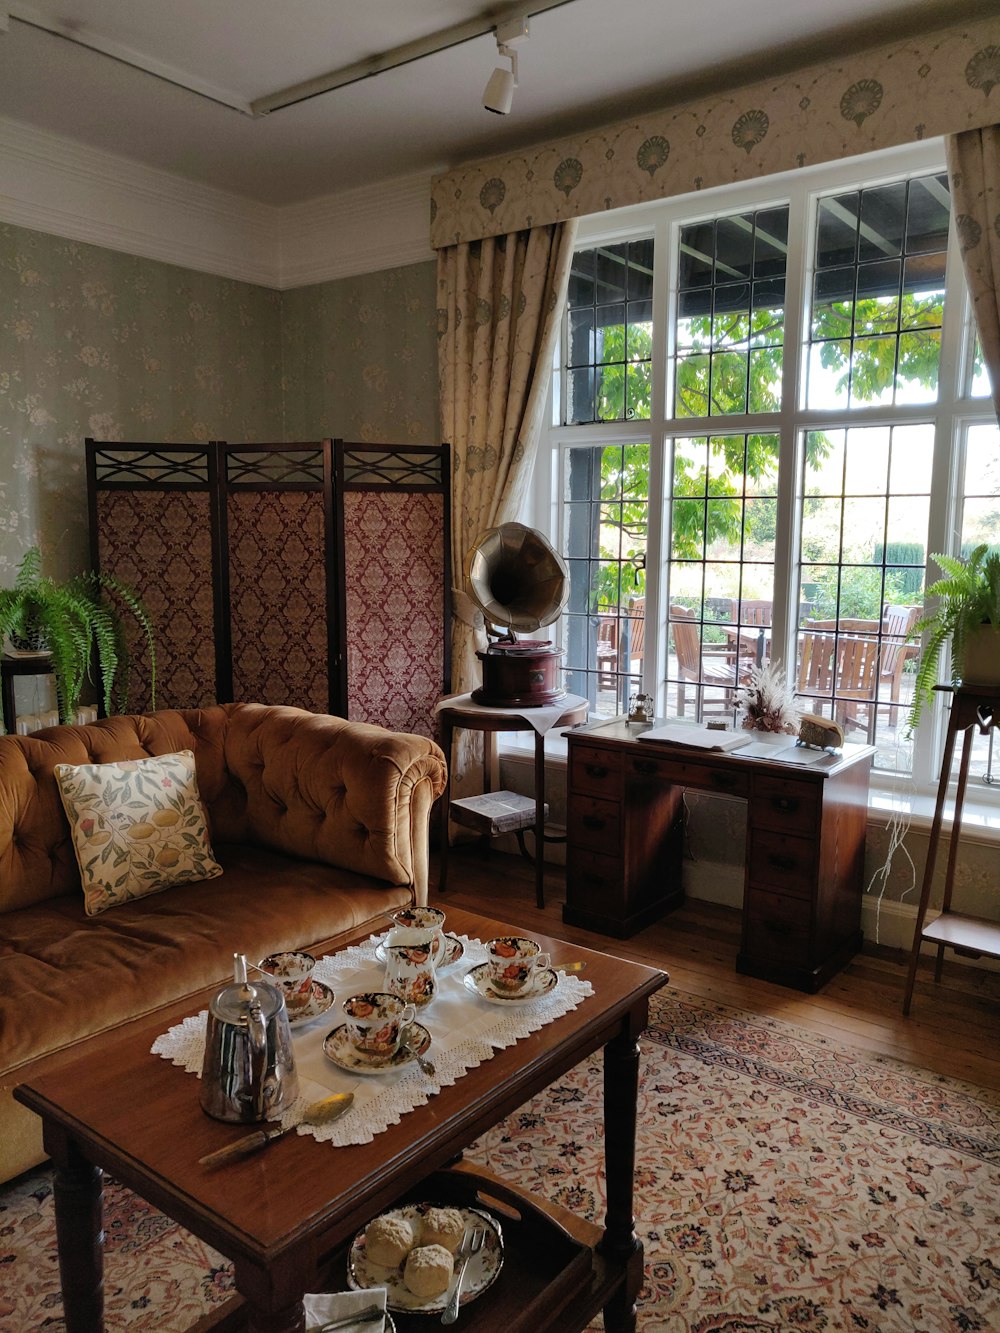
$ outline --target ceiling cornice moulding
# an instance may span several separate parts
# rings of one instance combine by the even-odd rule
[[[398,266],[431,260],[435,257],[429,241],[430,185],[431,171],[282,207],[280,230],[281,242],[280,285],[284,288],[298,287]]]
[[[428,235],[430,173],[282,207],[266,205],[107,153],[9,119],[0,118],[0,221],[224,277],[279,289],[295,287],[432,259]]]

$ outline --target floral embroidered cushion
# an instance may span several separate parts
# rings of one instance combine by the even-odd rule
[[[145,759],[102,764],[56,765],[54,770],[70,827],[81,876],[87,914],[92,916],[130,900],[153,894],[175,884],[218,877],[223,871],[213,854],[209,839],[207,819],[199,794],[193,752],[189,750]]]

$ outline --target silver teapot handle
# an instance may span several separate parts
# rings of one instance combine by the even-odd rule
[[[252,1096],[255,1120],[264,1119],[266,1101],[267,1047],[267,1026],[263,1016],[261,1003],[257,990],[248,982],[246,954],[237,952],[233,956],[233,969],[234,983],[241,988],[240,999],[246,1006],[248,1053],[250,1069],[250,1092]]]
[[[267,1049],[267,1026],[263,1016],[260,1000],[255,991],[247,1009],[247,1025],[251,1074],[251,1087],[253,1091],[255,1118],[259,1120],[264,1119],[266,1100]]]

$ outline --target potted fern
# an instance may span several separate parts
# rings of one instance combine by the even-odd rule
[[[7,654],[42,653],[48,656],[55,679],[60,720],[73,722],[95,655],[100,676],[101,697],[106,715],[126,707],[131,660],[119,606],[136,618],[149,653],[151,703],[155,708],[155,646],[152,624],[140,597],[127,585],[110,575],[87,572],[62,583],[42,575],[39,548],[33,547],[27,550],[18,568],[13,588],[0,589],[0,639]]]
[[[939,599],[935,611],[919,620],[914,627],[914,634],[930,631],[919,662],[908,724],[911,731],[917,726],[923,710],[932,699],[942,648],[951,640],[951,683],[1000,684],[1000,554],[983,544],[976,547],[966,560],[941,554],[931,556],[946,574],[927,588],[927,596]]]

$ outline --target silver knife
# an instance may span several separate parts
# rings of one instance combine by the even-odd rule
[[[339,1317],[310,1329],[307,1333],[332,1333],[336,1330],[350,1327],[357,1324],[368,1323],[384,1318],[384,1310],[375,1304],[364,1308],[352,1314]]]

